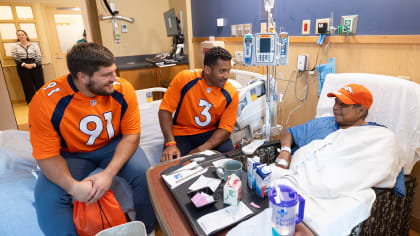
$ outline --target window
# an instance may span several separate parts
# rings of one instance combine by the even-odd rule
[[[14,3],[8,4],[4,3],[0,3],[0,54],[3,59],[11,59],[11,49],[16,42],[17,38],[16,34],[16,30],[21,29],[27,32],[30,41],[35,43],[39,45],[38,35],[37,30],[37,23],[33,13],[32,5],[23,3]]]

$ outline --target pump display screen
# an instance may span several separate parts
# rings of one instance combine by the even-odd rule
[[[271,38],[260,38],[260,53],[269,53],[271,48]]]

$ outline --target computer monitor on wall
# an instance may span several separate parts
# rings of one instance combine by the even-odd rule
[[[173,8],[164,13],[164,16],[166,28],[167,36],[175,36],[179,34],[180,32],[179,25],[178,27],[178,22],[177,18],[175,14],[175,9]]]
[[[184,55],[183,56],[184,40],[184,36],[181,29],[180,25],[180,22],[176,16],[174,7],[164,13],[164,17],[167,35],[168,37],[172,36],[173,38],[172,49],[171,56],[170,57],[175,60],[179,60],[183,59]]]

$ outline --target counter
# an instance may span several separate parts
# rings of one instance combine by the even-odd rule
[[[179,72],[188,69],[188,59],[186,56],[184,60],[177,62],[175,66],[159,67],[152,63],[146,61],[146,58],[150,58],[155,56],[155,54],[150,55],[142,55],[132,56],[116,57],[117,75],[128,80],[133,86],[136,90],[149,88],[154,87],[168,87],[174,76]]]

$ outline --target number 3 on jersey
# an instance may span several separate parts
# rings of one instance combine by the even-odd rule
[[[206,101],[207,100],[200,99],[199,103],[199,107],[204,107],[200,114],[201,115],[205,117],[205,121],[201,121],[199,116],[195,116],[194,119],[197,125],[201,127],[207,126],[212,121],[212,117],[209,111],[213,105]]]
[[[103,130],[103,123],[100,117],[95,115],[85,116],[80,122],[79,125],[79,130],[85,134],[89,135],[88,142],[87,140],[86,145],[93,145],[95,141],[101,134]],[[106,128],[108,136],[108,139],[110,139],[115,136],[113,135],[115,134],[113,125],[112,124],[112,113],[111,111],[103,114],[106,122],[107,123]],[[95,124],[95,128],[91,130],[91,129],[87,128],[89,123],[93,123]]]

